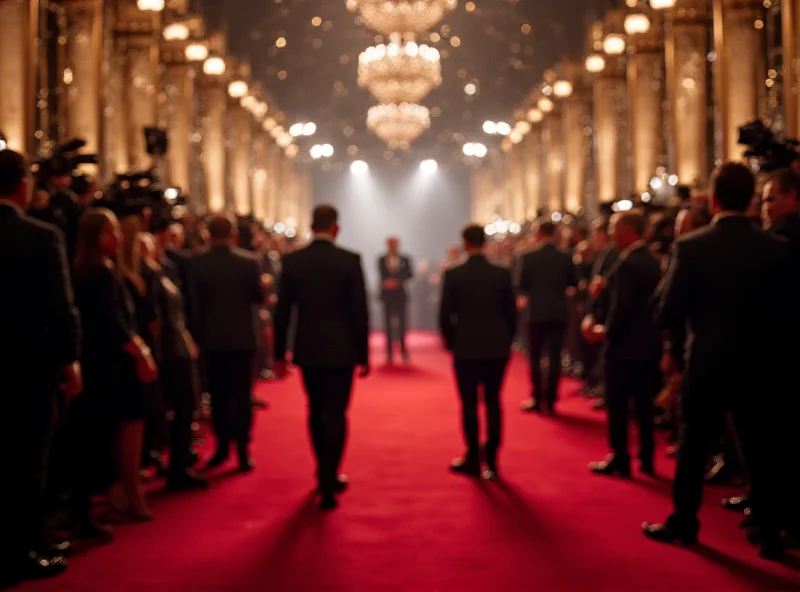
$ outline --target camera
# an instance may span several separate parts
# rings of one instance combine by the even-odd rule
[[[747,158],[757,159],[760,172],[769,172],[790,167],[800,154],[797,150],[799,142],[791,139],[780,141],[776,139],[774,134],[761,120],[757,119],[740,127],[739,132],[738,144],[747,146],[748,150],[744,153]]]
[[[150,230],[154,231],[163,230],[172,222],[179,219],[185,215],[187,201],[178,188],[172,187],[162,189],[159,185],[159,180],[152,170],[127,174],[117,174],[104,200],[104,206],[114,211],[117,216],[121,218],[134,215],[142,215],[147,211],[150,224]]]
[[[78,152],[86,146],[86,140],[76,138],[67,141],[53,149],[49,156],[34,163],[32,169],[35,175],[37,188],[46,189],[53,178],[72,175],[81,164],[98,164],[98,158],[96,154],[83,154]]]

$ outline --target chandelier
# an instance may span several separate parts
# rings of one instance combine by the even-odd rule
[[[426,45],[418,45],[414,42],[404,43],[397,39],[388,44],[369,48],[359,56],[358,83],[360,87],[367,88],[382,103],[418,103],[435,87],[442,83],[439,51]]]
[[[457,0],[346,0],[347,9],[353,12],[359,12],[365,24],[385,35],[390,35],[394,33],[410,33],[419,35],[429,30],[435,25],[448,13],[454,10],[457,5]]]
[[[392,149],[408,149],[413,141],[429,128],[430,124],[429,110],[425,107],[415,104],[403,103],[399,105],[391,104],[384,104],[372,107],[368,110],[367,121],[367,127]]]

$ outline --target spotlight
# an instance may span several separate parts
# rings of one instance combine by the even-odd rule
[[[614,33],[607,35],[603,43],[603,50],[609,55],[620,55],[625,52],[626,44],[625,38],[621,35]]]
[[[8,148],[8,147],[7,141],[5,136],[1,131],[0,133],[0,151],[5,150]]]
[[[241,99],[247,95],[248,89],[248,85],[245,81],[241,80],[236,80],[229,83],[228,88],[228,93],[231,98],[236,99]],[[249,100],[251,101],[256,100],[254,97]],[[243,103],[246,109],[247,105]]]
[[[484,144],[480,143],[475,143],[473,148],[475,156],[479,158],[483,158],[487,155],[488,149]]]
[[[322,144],[321,150],[322,156],[327,158],[333,156],[334,152],[334,149],[332,145],[328,144],[324,144],[323,146]]]
[[[293,137],[297,137],[303,135],[305,124],[301,123],[296,123],[291,126],[289,130],[289,134]]]
[[[316,124],[312,122],[311,122],[304,124],[302,130],[302,135],[305,136],[309,136],[313,135],[316,131]]]
[[[185,50],[185,56],[188,61],[193,62],[200,62],[205,60],[209,56],[209,51],[205,44],[197,42],[195,42],[188,45]]]
[[[559,212],[553,212],[551,215],[551,219],[552,221],[557,223],[561,221],[563,217],[561,213]]]
[[[318,159],[322,157],[322,146],[318,145],[314,145],[310,150],[310,155],[312,159]]]
[[[365,161],[357,160],[352,163],[350,169],[353,174],[360,175],[366,174],[369,170],[369,165]]]
[[[650,0],[650,5],[652,9],[657,10],[665,10],[671,8],[676,4],[676,0]]]
[[[180,194],[180,189],[173,187],[171,187],[164,190],[164,198],[169,201],[173,201],[177,200]]]
[[[160,12],[164,10],[165,4],[165,0],[137,0],[137,8],[142,11],[149,12]]]
[[[163,38],[167,41],[184,41],[188,39],[190,35],[189,27],[185,23],[179,22],[174,22],[164,27],[162,34]]]
[[[570,81],[566,80],[557,80],[553,85],[553,94],[558,98],[567,98],[571,96],[573,92],[573,85]]]
[[[428,159],[420,162],[420,170],[425,173],[434,173],[438,168],[438,163],[434,160]]]
[[[585,66],[587,71],[591,73],[597,73],[602,72],[605,68],[606,64],[605,60],[603,56],[599,54],[592,54],[587,57],[585,61]]]
[[[668,181],[669,185],[674,187],[678,185],[679,179],[677,175],[673,174],[669,176]]]
[[[537,102],[537,107],[541,112],[545,113],[549,113],[553,111],[554,107],[553,101],[546,97],[541,97]]]
[[[497,125],[495,122],[491,121],[485,121],[483,125],[483,131],[487,134],[493,135],[493,134],[497,133]]]
[[[630,211],[633,207],[633,202],[627,199],[623,199],[613,204],[612,208],[614,211],[621,212]]]
[[[537,123],[543,121],[543,114],[541,110],[537,108],[532,108],[528,110],[526,116],[527,120],[531,123]]]
[[[203,72],[208,76],[222,76],[226,70],[226,65],[224,60],[217,56],[207,58],[203,65]]]
[[[496,125],[496,133],[500,135],[506,136],[511,133],[511,127],[508,123],[502,122],[498,122]]]
[[[650,181],[650,187],[654,190],[660,190],[663,186],[663,181],[658,177],[653,177]]]

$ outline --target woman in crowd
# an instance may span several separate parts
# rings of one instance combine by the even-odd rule
[[[97,459],[111,458],[115,436],[120,441],[118,462],[120,479],[132,505],[133,512],[142,518],[150,515],[138,488],[138,467],[140,451],[136,444],[136,417],[144,404],[138,385],[155,382],[157,371],[150,349],[136,331],[132,303],[119,273],[118,262],[122,236],[118,220],[110,210],[99,208],[88,211],[81,217],[74,265],[76,300],[81,313],[83,338],[82,363],[85,389],[73,403],[71,439],[73,444],[72,457],[75,464],[73,495],[73,534],[77,537],[103,537],[112,534],[109,528],[93,520],[91,513],[91,497],[94,487],[104,468]]]

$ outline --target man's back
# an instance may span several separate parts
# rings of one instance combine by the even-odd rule
[[[465,361],[503,359],[508,357],[516,328],[516,307],[510,271],[491,264],[482,256],[473,256],[465,263],[445,272],[440,317],[440,329],[448,347],[456,359]]]
[[[666,327],[677,328],[689,321],[689,339],[688,378],[704,380],[714,379],[755,381],[765,378],[771,364],[781,365],[777,357],[789,342],[786,333],[790,319],[792,294],[788,244],[757,228],[741,215],[720,218],[711,226],[677,240],[661,303],[661,323]]]
[[[4,376],[12,382],[17,378],[21,380],[41,379],[46,382],[55,380],[59,375],[59,364],[72,363],[78,356],[78,324],[62,236],[56,228],[25,216],[10,206],[0,205],[0,281],[9,288],[0,291],[0,359],[4,369]]]
[[[245,251],[229,246],[215,246],[211,250],[192,259],[190,265],[190,287],[193,328],[199,343],[205,351],[242,351],[255,350],[257,344],[255,307],[263,298],[260,263],[256,258]]]
[[[294,350],[294,364],[307,367],[343,367],[367,364],[369,327],[366,292],[360,255],[339,248],[329,240],[316,240],[307,247],[284,257],[275,322],[275,357],[283,360],[287,346],[286,339],[292,315],[292,310],[296,310],[297,333]]]
[[[571,258],[568,254],[561,251],[553,244],[546,244],[526,254],[522,259],[519,277],[519,290],[528,298],[529,318],[531,323],[548,322],[566,323],[568,319],[568,298],[566,292],[569,287],[575,287],[577,283],[576,270]]]

